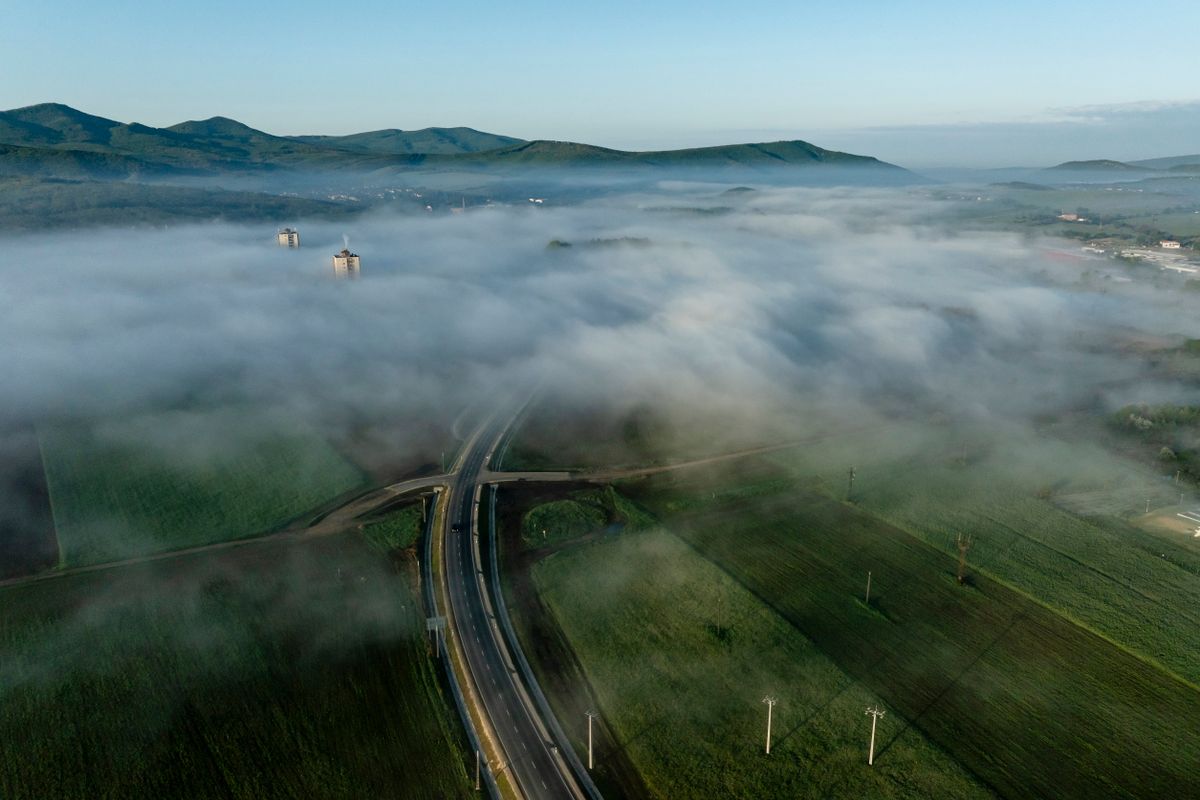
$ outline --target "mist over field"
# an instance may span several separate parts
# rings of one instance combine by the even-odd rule
[[[378,215],[336,224],[300,221],[302,249],[278,250],[270,228],[206,224],[158,231],[92,231],[6,239],[2,333],[0,405],[8,423],[119,415],[141,410],[244,403],[281,407],[336,437],[365,422],[448,420],[479,399],[541,387],[554,396],[596,405],[664,404],[675,412],[729,413],[728,423],[749,435],[778,435],[795,413],[917,407],[1018,419],[1085,398],[1133,373],[1092,346],[1119,326],[1177,335],[1190,326],[1185,308],[1126,287],[1123,294],[1083,288],[1078,264],[1049,260],[1042,243],[1011,234],[958,232],[940,220],[936,204],[901,191],[773,189],[725,194],[722,187],[673,183],[651,192],[617,196],[569,208],[486,208],[444,218]],[[346,234],[364,262],[360,281],[334,282],[328,262]],[[411,423],[389,432],[400,449],[421,439]]]
[[[278,249],[273,227],[208,223],[155,230],[92,229],[5,237],[3,290],[8,312],[0,321],[0,431],[5,449],[26,456],[3,519],[31,528],[25,475],[40,472],[32,431],[62,452],[131,447],[168,466],[226,471],[285,431],[305,457],[282,457],[303,473],[279,476],[278,484],[312,487],[276,509],[276,520],[305,510],[305,497],[328,498],[355,484],[347,463],[325,468],[313,448],[332,446],[375,481],[397,480],[418,468],[433,472],[484,410],[537,393],[542,400],[526,427],[552,451],[572,448],[595,463],[679,458],[791,440],[818,432],[900,418],[970,420],[1032,435],[1031,420],[1082,405],[1104,412],[1129,403],[1186,397],[1189,387],[1149,372],[1145,360],[1124,354],[1121,337],[1185,335],[1195,328],[1183,294],[1096,278],[1096,264],[1062,258],[1063,244],[1010,233],[970,231],[919,189],[741,187],[674,180],[568,205],[490,206],[440,216],[377,212],[350,221],[279,220],[300,228],[301,249]],[[141,553],[156,534],[118,515],[74,553],[78,561]],[[360,280],[336,281],[329,261],[346,240],[364,259]],[[631,414],[644,429],[632,433],[655,452],[628,452]],[[186,510],[196,543],[210,541],[204,521]],[[265,517],[245,519],[246,533],[269,525]],[[59,484],[80,480],[60,470]]]
[[[1106,262],[1080,260],[1063,241],[963,228],[946,206],[919,189],[733,187],[727,184],[672,181],[580,202],[478,207],[453,214],[365,213],[352,220],[278,220],[301,231],[300,249],[277,248],[274,226],[200,224],[156,230],[92,229],[5,237],[0,332],[0,448],[10,469],[0,475],[0,577],[139,559],[301,525],[369,488],[439,468],[484,414],[532,398],[512,461],[539,454],[554,468],[655,464],[838,433],[758,466],[824,480],[840,498],[848,465],[856,465],[876,511],[900,520],[921,514],[930,488],[887,488],[895,464],[953,449],[958,467],[932,461],[938,480],[957,477],[970,457],[974,470],[943,490],[950,494],[1009,480],[1025,498],[1052,486],[1076,495],[1125,481],[1129,491],[1105,501],[1122,514],[1149,497],[1174,503],[1175,492],[1154,475],[1137,476],[1087,435],[1046,438],[1046,420],[1104,419],[1126,403],[1190,396],[1192,385],[1154,368],[1137,348],[1147,341],[1177,345],[1196,330],[1185,294],[1110,275]],[[424,651],[411,542],[387,549],[361,535],[258,545],[12,587],[0,624],[0,696],[18,704],[10,725],[40,724],[42,708],[65,692],[96,692],[116,675],[135,675],[146,702],[108,718],[92,732],[118,770],[131,768],[199,697],[214,708],[266,698],[243,715],[246,753],[277,736],[262,720],[283,718],[269,692],[276,663],[295,665],[295,680],[333,683],[329,708],[341,708],[365,675],[424,681],[426,703],[440,702]],[[336,280],[330,262],[345,240],[363,259],[358,280]],[[377,720],[351,723],[363,742],[378,742]],[[636,563],[605,566],[613,581],[631,580]],[[141,740],[109,736],[107,726],[136,729]],[[323,719],[324,699],[293,719]],[[193,690],[156,680],[164,669]],[[407,657],[416,678],[394,668]]]

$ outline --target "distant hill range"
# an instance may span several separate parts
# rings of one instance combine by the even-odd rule
[[[484,132],[466,127],[439,128],[434,127],[410,131],[390,129],[340,136],[328,136],[310,135],[289,137],[293,140],[313,145],[376,155],[405,155],[418,154],[451,155],[482,152],[524,143],[522,139]]]
[[[628,152],[568,142],[529,141],[465,128],[428,128],[416,131],[385,130],[342,136],[275,136],[222,116],[157,128],[90,115],[64,105],[49,103],[0,112],[0,175],[43,176],[102,179],[150,179],[173,175],[209,176],[328,170],[366,172],[408,171],[413,169],[524,170],[531,168],[601,167],[644,170],[695,167],[704,168],[857,167],[898,179],[912,174],[874,158],[826,150],[800,140],[652,152]]]
[[[1073,172],[1078,173],[1107,174],[1127,173],[1142,176],[1151,176],[1156,173],[1175,175],[1182,173],[1200,173],[1200,154],[1188,156],[1179,156],[1127,162],[1103,159],[1095,160],[1070,161],[1051,167],[1046,171],[1061,173]]]
[[[530,195],[552,192],[556,203],[591,197],[620,187],[653,183],[668,175],[711,180],[818,185],[899,185],[923,182],[923,178],[874,158],[826,150],[800,140],[648,152],[628,152],[572,142],[530,141],[461,127],[408,130],[388,129],[341,136],[275,136],[222,116],[159,128],[93,116],[65,105],[48,103],[0,112],[0,228],[31,230],[98,225],[157,225],[200,220],[287,221],[316,216],[336,218],[388,203],[420,213],[490,202],[525,202]]]

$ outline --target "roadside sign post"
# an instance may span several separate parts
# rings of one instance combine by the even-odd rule
[[[426,624],[426,631],[432,633],[435,646],[435,657],[440,657],[441,653],[441,639],[447,623],[446,617],[442,616],[427,617]]]

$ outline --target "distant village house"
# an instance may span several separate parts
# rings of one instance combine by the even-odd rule
[[[1171,240],[1162,240],[1159,242],[1159,246],[1164,249],[1181,249],[1181,244],[1179,241]]]

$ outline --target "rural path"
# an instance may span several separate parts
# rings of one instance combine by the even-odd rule
[[[382,506],[401,495],[448,484],[450,479],[449,475],[436,475],[398,482],[353,499],[324,516],[314,524],[300,528],[288,528],[280,531],[238,539],[217,542],[113,561],[49,571],[43,573],[0,580],[0,588],[51,580],[85,574],[233,549],[275,541],[308,539],[343,532],[356,519]]]
[[[355,498],[331,511],[310,525],[240,539],[217,542],[97,564],[75,567],[0,580],[1,588],[161,561],[239,548],[244,546],[290,539],[304,539],[341,533],[353,525],[355,520],[376,510],[402,495],[450,485],[460,470],[470,447],[480,432],[476,431],[461,452],[450,472],[397,482]],[[605,483],[620,479],[646,476],[738,459],[802,446],[834,435],[828,433],[788,442],[740,450],[672,464],[614,470],[584,471],[491,471],[485,464],[479,471],[480,483],[553,482],[582,482]],[[859,432],[870,428],[840,430],[837,435]]]
[[[780,443],[739,450],[670,464],[642,467],[604,470],[554,471],[482,471],[482,481],[487,483],[540,482],[583,482],[608,483],[616,480],[649,476],[679,470],[719,463],[795,448],[825,440],[832,437],[864,432],[885,427],[879,424],[838,430]]]

